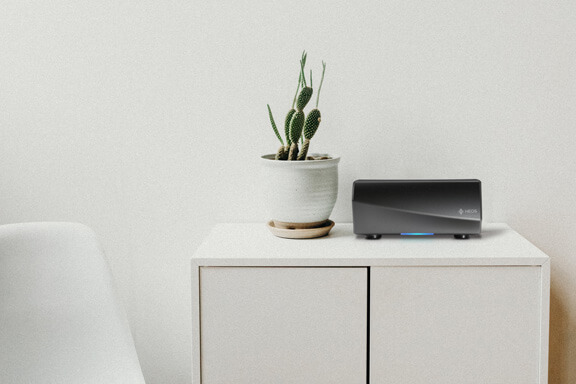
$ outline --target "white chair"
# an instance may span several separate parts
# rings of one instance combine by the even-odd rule
[[[125,313],[116,295],[110,271],[93,231],[84,225],[69,223],[26,223],[0,226],[0,383],[101,384],[143,384],[144,381]]]

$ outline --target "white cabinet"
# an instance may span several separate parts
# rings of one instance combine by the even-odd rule
[[[450,383],[502,383],[535,384],[540,382],[539,368],[540,352],[540,312],[541,268],[532,266],[489,266],[455,267],[371,267],[370,357],[371,361],[370,383],[377,384],[409,383],[413,384]]]
[[[367,286],[367,268],[264,268],[202,267],[200,271],[200,319],[202,327],[201,341],[202,383],[268,384],[273,383],[323,383],[362,384],[366,382]],[[291,378],[284,381],[277,378]]]
[[[394,237],[371,241],[353,236],[351,224],[338,224],[329,237],[311,240],[287,240],[274,237],[260,224],[224,224],[216,227],[192,258],[193,360],[193,384],[318,384],[460,383],[473,384],[543,384],[547,381],[549,282],[549,258],[504,224],[486,225],[482,237],[461,241],[450,238],[410,238]]]

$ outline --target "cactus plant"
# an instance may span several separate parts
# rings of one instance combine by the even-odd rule
[[[326,64],[322,61],[323,70],[316,101],[316,108],[310,111],[307,117],[303,110],[306,107],[313,95],[312,70],[310,70],[310,87],[307,83],[305,73],[305,66],[307,57],[307,53],[304,51],[300,60],[300,71],[297,89],[293,100],[292,107],[288,112],[285,119],[284,130],[286,143],[283,141],[276,127],[270,107],[268,106],[269,117],[274,133],[281,143],[281,146],[276,153],[275,160],[306,160],[310,141],[318,129],[321,119],[321,115],[318,109],[319,97],[319,93],[323,83]],[[298,144],[299,140],[302,146],[301,151]]]

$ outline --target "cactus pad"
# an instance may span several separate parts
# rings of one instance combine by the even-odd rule
[[[311,98],[313,93],[313,89],[309,87],[304,87],[300,92],[300,93],[297,99],[296,108],[298,111],[302,111],[305,107]]]
[[[293,116],[290,123],[290,139],[292,144],[297,143],[302,133],[303,128],[305,120],[304,112],[300,111],[296,111]]]
[[[287,114],[285,120],[285,135],[287,143],[287,146],[290,146],[291,142],[290,137],[290,123],[293,116],[296,111],[293,107]]]
[[[317,130],[321,121],[321,112],[317,109],[312,109],[308,114],[305,121],[304,130],[304,138],[309,140],[313,137]]]

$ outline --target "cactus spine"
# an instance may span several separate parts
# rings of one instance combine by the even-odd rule
[[[285,144],[278,131],[269,104],[268,107],[269,117],[274,132],[282,145],[278,150],[275,157],[276,160],[305,160],[308,152],[310,141],[316,132],[321,121],[321,115],[318,109],[319,95],[323,82],[326,64],[322,61],[323,67],[322,75],[318,91],[316,103],[316,108],[310,111],[307,117],[304,111],[313,94],[312,70],[310,70],[310,86],[307,85],[304,68],[305,69],[307,54],[304,50],[300,62],[300,73],[297,88],[293,100],[292,107],[288,112],[285,118],[284,124]],[[298,144],[299,140],[302,146],[300,152]]]

